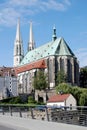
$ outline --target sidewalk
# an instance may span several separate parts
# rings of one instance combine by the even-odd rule
[[[87,127],[78,126],[74,125],[65,124],[61,123],[51,122],[38,120],[25,118],[16,117],[10,116],[0,115],[0,125],[8,126],[8,127],[13,129],[11,130],[50,130],[48,129],[53,130],[87,130]]]

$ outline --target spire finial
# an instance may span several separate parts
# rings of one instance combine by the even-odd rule
[[[18,18],[17,27],[16,36],[16,40],[22,42],[22,40],[20,30],[20,18]]]
[[[32,21],[30,21],[30,41],[28,42],[32,43],[33,41],[33,34],[32,25]]]
[[[53,30],[52,40],[55,41],[57,37],[56,34],[56,28],[54,23]]]
[[[32,50],[36,47],[35,46],[33,35],[32,22],[31,20],[30,23],[30,31],[29,38],[28,47],[28,51]]]

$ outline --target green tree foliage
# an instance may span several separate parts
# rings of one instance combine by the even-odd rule
[[[82,90],[82,92],[80,96],[79,103],[81,106],[87,106],[87,89],[86,88],[82,89],[84,88],[80,89]]]
[[[67,75],[65,74],[63,70],[59,70],[61,71],[58,71],[56,78],[56,85],[60,84],[61,83],[66,83],[67,81]]]
[[[22,102],[21,97],[19,96],[15,97],[14,97],[8,102],[11,104],[21,104]]]
[[[28,99],[28,104],[33,105],[45,105],[45,103],[41,102],[34,101],[36,100],[31,96],[29,96]]]
[[[61,83],[57,86],[56,87],[56,92],[58,93],[62,92],[63,93],[70,93],[72,88],[71,85],[65,83]]]
[[[33,83],[33,85],[34,89],[41,90],[45,90],[48,86],[48,84],[46,78],[47,78],[43,71],[41,70],[39,70],[34,78]]]
[[[29,96],[28,99],[28,103],[31,104],[35,104],[36,102],[32,96]]]
[[[12,97],[5,99],[4,99],[0,102],[2,103],[15,104],[20,104],[24,102],[22,101],[20,96],[16,96],[18,97]]]
[[[56,92],[59,93],[59,92],[66,93],[70,93],[74,96],[77,101],[77,105],[82,106],[87,106],[87,89],[85,88],[81,88],[76,86],[72,86],[68,84],[64,83],[62,83],[57,86],[56,87]]]
[[[85,67],[86,68],[81,68],[80,71],[80,87],[87,88],[87,68]]]

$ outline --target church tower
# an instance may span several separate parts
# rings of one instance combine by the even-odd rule
[[[56,28],[54,24],[53,30],[52,41],[55,41],[57,39],[56,32]]]
[[[29,38],[28,47],[28,51],[30,51],[34,49],[35,47],[35,45],[33,35],[32,22],[30,22],[30,29]]]
[[[20,20],[18,19],[17,27],[16,36],[14,44],[14,59],[13,63],[14,61],[13,65],[14,67],[18,66],[22,59],[23,59],[24,55],[23,48],[23,44],[22,46],[23,43],[20,32]]]

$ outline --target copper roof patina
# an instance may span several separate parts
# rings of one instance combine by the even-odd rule
[[[75,57],[74,53],[72,51],[67,44],[64,39],[60,37],[61,38],[58,38],[54,41],[48,42],[48,43],[41,46],[35,49],[28,52],[28,54],[27,52],[25,56],[19,65],[20,66],[27,64],[29,64],[38,60],[40,60],[49,56],[55,55],[60,56],[70,56]]]

